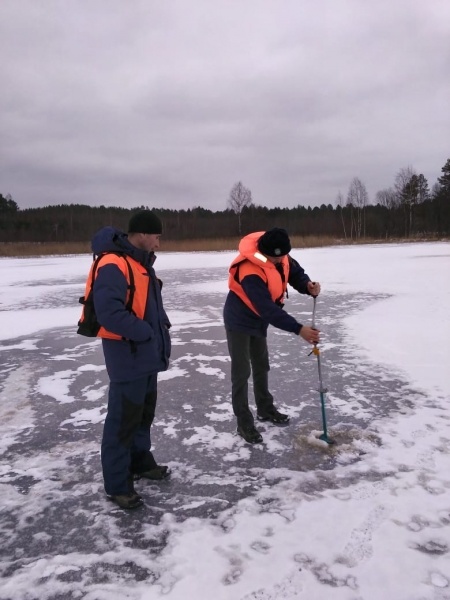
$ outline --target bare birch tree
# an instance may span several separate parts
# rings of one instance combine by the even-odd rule
[[[392,227],[391,219],[392,211],[398,206],[396,191],[392,188],[389,188],[378,191],[376,194],[376,202],[381,206],[386,209],[383,221],[385,232],[385,237],[388,238],[390,231]]]
[[[238,215],[238,230],[240,236],[241,234],[241,215],[244,208],[252,205],[252,195],[250,189],[246,188],[240,181],[235,184],[231,190],[227,203],[228,207],[234,212]]]
[[[376,194],[376,199],[377,203],[386,208],[390,210],[397,206],[396,191],[392,188],[388,188],[378,191]]]
[[[417,175],[414,169],[410,166],[408,166],[399,170],[395,177],[394,186],[396,192],[398,203],[404,210],[404,233],[407,238],[411,232],[413,215],[413,207],[415,203],[415,190],[414,179]]]
[[[347,197],[347,204],[353,208],[355,213],[355,233],[357,238],[365,237],[365,208],[368,203],[368,194],[365,186],[359,178],[354,178],[350,185]]]
[[[344,216],[343,214],[344,198],[341,192],[339,190],[339,192],[336,199],[336,206],[339,211],[343,228],[344,234],[344,239],[348,238],[347,237]]]

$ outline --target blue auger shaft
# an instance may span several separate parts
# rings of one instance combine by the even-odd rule
[[[323,385],[321,365],[320,358],[320,352],[317,344],[315,344],[312,353],[317,357],[319,380],[319,389],[321,404],[321,408],[323,427],[323,435],[320,436],[320,438],[328,443],[335,443],[328,437],[326,420],[325,403],[325,394],[328,390]],[[316,297],[313,297],[313,306],[312,327],[315,328]]]

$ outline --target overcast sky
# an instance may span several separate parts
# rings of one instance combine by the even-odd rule
[[[0,0],[0,193],[11,195],[21,208],[70,203],[127,207],[205,208],[224,211],[232,186],[239,181],[251,190],[254,203],[273,208],[334,203],[340,190],[346,197],[351,178],[358,177],[366,186],[371,202],[379,190],[392,186],[398,170],[410,166],[426,176],[431,189],[450,154],[450,0],[163,0]]]

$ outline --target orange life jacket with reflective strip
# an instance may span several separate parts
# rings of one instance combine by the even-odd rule
[[[284,277],[282,277],[276,266],[257,250],[257,242],[264,232],[255,232],[244,237],[239,244],[239,254],[233,261],[229,269],[229,279],[228,284],[230,289],[254,312],[260,315],[245,293],[240,282],[248,275],[257,275],[265,282],[267,286],[272,299],[276,303],[281,306],[284,304],[284,300],[287,288],[287,283],[289,275],[289,260],[287,255],[282,258],[281,264]]]
[[[79,324],[79,332],[84,335],[90,335],[80,331],[83,327],[83,323],[86,318],[86,301],[92,293],[94,281],[97,276],[98,269],[108,264],[114,264],[120,269],[127,281],[128,289],[126,299],[126,307],[140,319],[144,318],[148,294],[149,280],[149,275],[146,268],[131,257],[124,254],[118,254],[112,252],[108,252],[99,256],[92,265],[87,280],[85,290],[85,296],[80,299],[80,303],[85,304]],[[97,337],[122,340],[121,336],[109,331],[100,325],[96,334]]]

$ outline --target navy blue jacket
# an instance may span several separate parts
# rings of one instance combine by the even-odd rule
[[[163,306],[160,283],[152,266],[157,256],[137,248],[130,243],[126,234],[111,227],[105,227],[95,234],[92,240],[92,249],[95,254],[107,252],[121,252],[137,261],[146,268],[148,275],[148,293],[144,319],[140,319],[126,309],[127,281],[120,269],[114,264],[99,264],[93,288],[94,304],[98,322],[109,331],[127,339],[121,340],[102,338],[103,349],[107,371],[111,382],[124,382],[133,380],[168,369],[171,346],[169,331],[170,323]]]
[[[258,311],[259,315],[253,312],[233,291],[229,291],[224,308],[224,321],[226,329],[255,336],[266,337],[269,324],[284,331],[294,333],[298,335],[302,326],[296,319],[287,313],[273,301],[266,284],[258,275],[248,275],[242,279],[241,284],[248,298]],[[298,262],[289,256],[290,267],[288,283],[301,294],[308,294],[307,285],[310,279]]]

